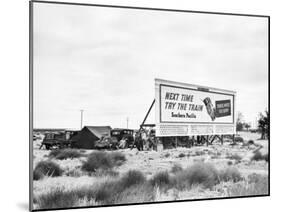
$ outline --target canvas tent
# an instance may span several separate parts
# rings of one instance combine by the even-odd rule
[[[72,138],[73,147],[77,148],[88,149],[93,149],[95,146],[96,142],[100,139],[105,136],[110,136],[111,127],[109,126],[85,126],[77,135]]]

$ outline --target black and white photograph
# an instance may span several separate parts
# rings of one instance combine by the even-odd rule
[[[261,15],[237,14],[123,6],[30,1],[30,118],[31,122],[30,133],[30,203],[31,210],[47,210],[141,204],[249,197],[269,196],[269,142],[270,138],[269,83],[269,16]]]

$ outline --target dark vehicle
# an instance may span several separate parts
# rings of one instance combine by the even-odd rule
[[[106,136],[102,137],[95,145],[95,148],[98,149],[117,149],[118,147],[118,141],[116,137],[113,137]]]
[[[128,129],[118,129],[120,128],[111,130],[111,136],[112,138],[116,138],[119,143],[122,140],[126,140],[126,147],[124,148],[127,148],[131,146],[134,142],[134,138],[133,133],[134,135],[134,130]]]
[[[72,131],[68,130],[70,131],[56,132],[52,132],[46,133],[44,138],[39,149],[41,149],[44,145],[47,150],[52,149],[56,149],[67,148],[72,147],[72,143],[71,138],[79,132],[77,131]]]

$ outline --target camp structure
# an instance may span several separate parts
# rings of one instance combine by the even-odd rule
[[[77,135],[73,136],[72,141],[72,147],[76,148],[87,149],[94,149],[95,147],[96,142],[105,136],[110,136],[111,128],[110,126],[86,126],[81,129],[81,130]]]

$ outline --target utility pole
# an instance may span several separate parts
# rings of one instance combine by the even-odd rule
[[[83,114],[84,110],[82,109],[80,110],[81,116],[81,117],[80,129],[82,129],[83,125]]]
[[[129,117],[126,118],[127,124],[127,129],[128,129]]]

